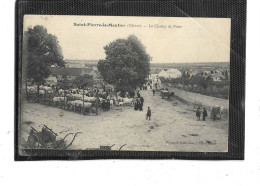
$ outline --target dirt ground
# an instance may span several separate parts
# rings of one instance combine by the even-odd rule
[[[133,107],[129,106],[121,107],[115,107],[111,110],[107,112],[100,111],[98,116],[94,115],[86,116],[54,107],[35,103],[31,103],[25,102],[22,107],[22,119],[20,133],[22,141],[27,140],[29,131],[31,126],[40,131],[42,126],[46,125],[58,134],[58,138],[62,138],[68,133],[82,132],[77,137],[69,149],[79,149],[84,150],[88,148],[97,148],[101,145],[115,145],[111,150],[118,150],[122,145],[126,144],[121,150],[150,151],[181,151],[204,152],[226,152],[228,149],[228,118],[226,117],[214,122],[210,118],[206,118],[206,121],[197,121],[193,107],[185,104],[173,98],[169,101],[160,97],[158,92],[154,97],[151,90],[141,91],[141,94],[144,98],[144,111],[135,111]],[[146,112],[148,105],[152,111],[151,121],[146,121]],[[72,138],[67,137],[68,144]],[[63,115],[59,116],[62,111]]]

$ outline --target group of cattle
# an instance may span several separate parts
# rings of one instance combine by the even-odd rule
[[[39,93],[40,97],[44,98],[46,95],[53,104],[53,105],[58,106],[65,109],[78,112],[86,112],[90,113],[93,109],[91,108],[99,107],[103,110],[106,111],[113,108],[115,106],[113,105],[120,106],[133,106],[134,104],[134,100],[135,99],[126,97],[127,98],[123,98],[119,96],[111,96],[110,92],[102,90],[97,91],[96,89],[71,89],[67,90],[59,89],[58,91],[54,90],[50,87],[44,86],[40,86],[39,89]],[[35,86],[29,86],[28,85],[27,90],[30,95],[36,95],[37,93],[37,87]]]
[[[41,85],[40,87],[39,85],[39,95],[42,96],[46,94],[46,93],[51,94],[55,93],[54,92],[52,88],[52,87],[45,86]],[[28,86],[27,89],[28,93],[31,94],[37,94],[37,86]]]
[[[107,111],[113,108],[115,106],[113,105],[120,106],[132,106],[134,102],[134,98],[125,98],[110,96],[109,95],[105,98],[101,97],[89,97],[87,93],[83,95],[84,94],[77,93],[75,94],[71,93],[64,96],[54,97],[53,100],[54,104],[57,105],[61,106],[62,105],[67,105],[64,107],[69,110],[76,111],[91,112],[93,107],[100,107],[103,111]]]

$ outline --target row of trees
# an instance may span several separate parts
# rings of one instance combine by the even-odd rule
[[[106,58],[103,60],[99,60],[97,67],[105,82],[115,85],[115,90],[124,92],[127,91],[131,92],[138,86],[143,84],[148,76],[150,71],[150,62],[151,58],[147,53],[145,47],[137,37],[131,34],[127,39],[118,39],[110,43],[104,47]],[[38,94],[39,96],[39,86],[45,83],[45,79],[50,75],[50,67],[53,65],[61,67],[65,67],[65,63],[63,59],[62,50],[59,44],[57,37],[47,32],[47,29],[39,25],[37,25],[32,28],[28,28],[23,37],[23,79],[27,86],[27,80],[29,79],[33,83],[37,85]],[[88,86],[92,86],[94,82],[91,76],[86,75],[77,77],[72,83],[80,88]],[[71,86],[69,81],[65,79],[58,83],[65,89]]]

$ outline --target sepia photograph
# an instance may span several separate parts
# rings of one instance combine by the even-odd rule
[[[228,152],[229,116],[231,18],[161,17],[107,16],[32,15],[23,15],[23,31],[21,77],[19,84],[19,99],[20,106],[18,128],[18,143],[20,156],[24,156],[22,149],[89,150],[142,151],[199,152]]]

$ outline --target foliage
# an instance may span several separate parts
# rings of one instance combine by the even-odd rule
[[[145,47],[137,37],[131,34],[127,39],[118,39],[110,43],[104,47],[105,52],[106,56],[105,60],[99,60],[98,65],[98,69],[105,81],[111,84],[115,85],[117,90],[126,91],[130,91],[145,82],[145,78],[149,75],[150,69],[150,63],[151,57],[147,53]]]
[[[72,85],[72,82],[70,81],[66,78],[64,79],[63,79],[57,82],[59,83],[57,85],[58,89],[68,90]]]
[[[52,65],[60,66],[63,67],[64,65],[63,57],[61,48],[58,41],[57,37],[51,34],[48,34],[47,29],[42,26],[37,25],[32,28],[28,28],[26,32],[24,34],[24,41],[26,44],[25,49],[26,47],[26,59],[27,59],[25,63],[27,66],[27,78],[31,79],[32,81],[38,85],[44,83],[44,79],[48,77],[50,73],[49,67]]]
[[[172,79],[164,78],[160,78],[161,82],[164,83],[170,84],[178,88],[188,91],[192,92],[199,93],[210,96],[217,97],[225,99],[228,99],[229,95],[229,80],[225,79],[222,79],[222,81],[214,81],[210,78],[205,78],[201,76],[198,75],[189,77],[183,74],[183,76],[178,78]]]
[[[93,76],[86,74],[82,76],[78,76],[73,80],[73,84],[76,85],[77,88],[82,88],[89,87],[93,86],[94,83]]]

